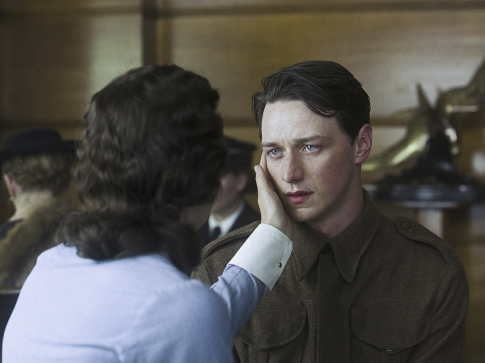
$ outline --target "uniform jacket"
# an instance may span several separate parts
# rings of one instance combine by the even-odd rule
[[[260,214],[256,211],[247,203],[245,203],[244,209],[235,221],[229,232],[233,231],[256,221],[259,221],[261,218]],[[198,231],[199,235],[204,246],[213,240],[211,240],[209,234],[209,228],[207,220],[203,225]]]
[[[52,235],[59,222],[60,219],[70,208],[69,204],[63,200],[55,199],[54,200],[36,209],[26,218],[18,223],[8,231],[6,237],[0,241],[0,287],[5,288],[18,288],[22,286],[26,278],[34,266],[38,255],[47,249],[54,246]]]
[[[365,207],[360,216],[341,234],[330,240],[325,240],[304,225],[296,223],[293,237],[294,249],[289,261],[273,290],[267,292],[250,319],[235,338],[235,347],[239,361],[252,363],[301,362],[309,363],[320,362],[416,362],[427,363],[459,362],[464,343],[464,331],[468,302],[468,288],[464,267],[457,254],[448,244],[416,222],[402,217],[392,221],[379,212],[365,191]],[[255,227],[255,223],[211,243],[203,251],[203,261],[192,275],[210,284],[216,281],[223,268]]]

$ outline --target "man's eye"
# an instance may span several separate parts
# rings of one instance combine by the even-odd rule
[[[315,151],[317,150],[317,146],[313,145],[306,145],[305,148],[306,151],[311,151],[309,152]]]
[[[277,156],[279,154],[279,150],[275,149],[272,149],[268,151],[268,155],[273,156]]]

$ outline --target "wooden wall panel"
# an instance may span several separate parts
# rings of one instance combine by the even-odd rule
[[[479,0],[456,0],[452,1],[440,0],[411,0],[407,1],[399,0],[378,1],[374,0],[174,0],[170,1],[164,0],[157,0],[158,9],[175,12],[205,11],[214,12],[226,12],[245,11],[258,12],[265,11],[269,12],[288,11],[294,12],[305,11],[309,9],[320,10],[328,10],[343,9],[347,10],[362,9],[398,9],[402,10],[419,8],[424,9],[455,8],[479,8],[484,6],[483,1]]]
[[[101,12],[118,13],[122,12],[139,13],[141,8],[141,0],[77,0],[73,1],[57,0],[2,0],[2,7],[9,15],[14,13],[21,16],[28,14],[45,14],[49,15],[60,14],[64,14],[67,12],[72,12],[78,14],[82,11],[86,11],[99,13]]]
[[[112,15],[71,17],[67,16],[49,17],[16,18],[9,20],[5,31],[4,80],[3,118],[6,125],[13,124],[48,123],[61,121],[82,119],[91,95],[115,76],[129,68],[141,64],[140,26],[141,20],[140,15]]]
[[[397,110],[413,106],[417,104],[416,83],[421,83],[431,100],[435,100],[438,90],[466,83],[485,56],[485,10],[479,11],[440,11],[434,12],[420,11],[398,12],[339,12],[306,14],[220,15],[182,16],[171,19],[171,58],[173,62],[205,74],[222,93],[221,112],[230,119],[247,118],[251,95],[260,88],[260,81],[263,76],[297,62],[312,59],[325,59],[334,60],[349,68],[364,85],[372,99],[372,117],[385,117]],[[165,23],[161,19],[160,28]]]
[[[46,18],[28,19],[23,18],[9,20],[5,36],[5,42],[4,73],[5,71],[3,119],[6,124],[23,123],[32,123],[68,119],[78,119],[86,102],[87,74],[89,64],[86,59],[86,24],[80,24],[74,19],[69,18],[59,19]]]
[[[37,126],[57,129],[63,137],[77,139],[81,138],[83,117],[92,94],[98,90],[116,76],[130,68],[142,65],[142,15],[139,7],[134,6],[134,1],[118,2],[120,6],[115,8],[116,1],[88,1],[70,2],[49,0],[40,2],[27,0],[4,1],[2,25],[1,74],[0,141],[23,128]],[[12,209],[8,201],[6,191],[3,186],[0,190],[0,220],[4,222],[12,213]],[[71,192],[70,199],[75,202],[75,196]]]

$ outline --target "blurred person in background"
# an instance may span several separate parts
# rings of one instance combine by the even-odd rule
[[[254,173],[252,166],[252,159],[253,153],[256,148],[254,144],[242,141],[229,137],[225,137],[228,148],[228,168],[221,179],[221,186],[213,206],[211,210],[211,214],[208,220],[199,230],[199,234],[204,245],[237,229],[261,219],[259,212],[253,209],[244,198],[244,194],[255,192],[256,188]]]
[[[5,140],[3,148],[0,152],[0,162],[3,176],[11,201],[14,205],[15,211],[8,221],[0,227],[0,287],[21,287],[34,265],[37,257],[40,253],[53,246],[53,240],[52,233],[61,218],[71,207],[64,197],[71,181],[72,169],[75,162],[75,142],[71,140],[63,140],[57,131],[43,128],[29,128],[13,135]]]

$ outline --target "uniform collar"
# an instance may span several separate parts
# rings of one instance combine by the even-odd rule
[[[301,280],[305,277],[317,262],[320,254],[330,247],[333,251],[338,269],[344,280],[350,283],[354,280],[359,263],[362,256],[376,233],[382,215],[378,210],[367,191],[363,190],[364,196],[364,207],[362,212],[356,220],[345,230],[333,239],[326,240],[319,235],[304,224],[298,222],[295,226],[294,239],[294,249],[293,253],[295,260],[298,278]]]

